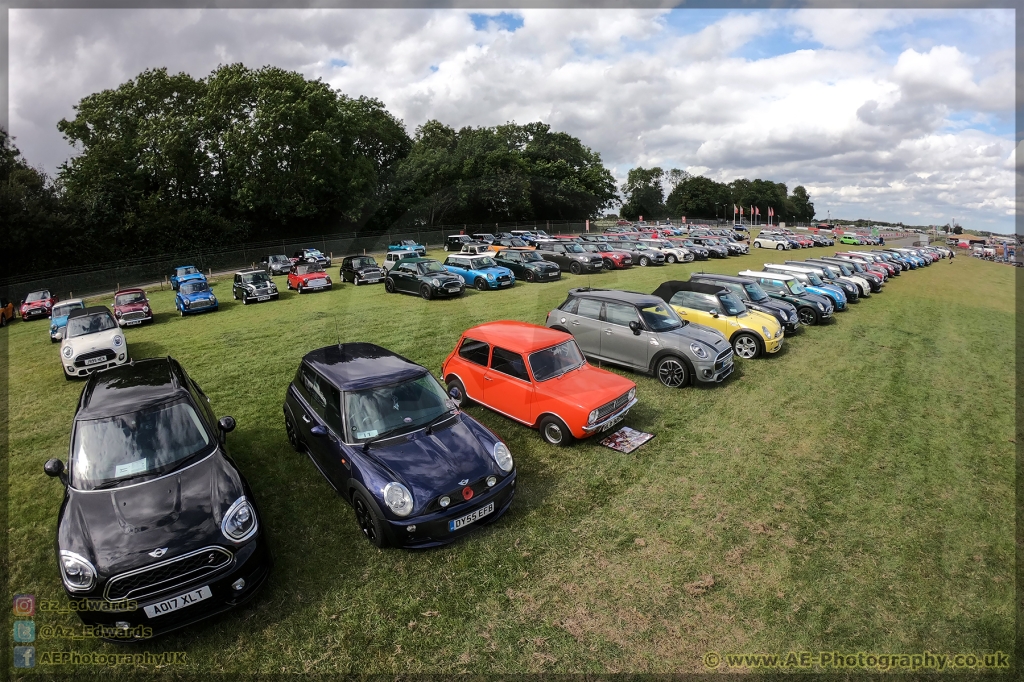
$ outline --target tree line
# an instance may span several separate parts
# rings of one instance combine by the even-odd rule
[[[621,200],[623,216],[658,218],[683,215],[708,218],[724,212],[719,203],[774,206],[783,219],[812,219],[814,208],[802,186],[789,195],[784,184],[760,180],[737,180],[727,185],[676,170],[633,168],[620,189],[599,155],[576,138],[540,122],[457,129],[432,119],[410,133],[378,99],[346,96],[320,80],[270,66],[255,69],[233,64],[219,67],[203,79],[152,68],[115,88],[85,96],[57,127],[77,152],[50,178],[24,160],[6,131],[0,130],[0,219],[4,224],[10,275],[165,253],[184,253],[252,241],[355,231],[368,234],[449,224],[596,218]],[[666,181],[671,188],[666,199],[662,186]]]

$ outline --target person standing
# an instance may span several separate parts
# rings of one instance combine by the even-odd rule
[[[953,260],[955,256],[955,246],[954,249],[951,249],[949,262],[952,263]]]

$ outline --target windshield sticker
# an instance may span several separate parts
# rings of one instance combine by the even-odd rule
[[[373,430],[361,432],[357,431],[355,435],[357,439],[365,439],[374,437],[378,435],[378,430]]]
[[[118,478],[144,472],[147,468],[145,458],[125,464],[115,466],[115,477]]]

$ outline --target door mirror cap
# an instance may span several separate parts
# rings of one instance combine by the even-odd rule
[[[319,425],[315,425],[310,429],[310,433],[315,436],[322,437],[327,435],[327,431],[324,426]]]
[[[709,312],[713,317],[717,318],[720,316],[720,312],[717,308],[713,308],[709,310]]]
[[[51,458],[44,463],[44,472],[50,477],[62,477],[65,471],[63,462],[59,459],[55,458]]]
[[[226,433],[230,432],[234,430],[236,426],[236,422],[234,418],[230,416],[225,416],[220,419],[218,423],[219,428],[222,432]]]
[[[641,331],[639,323],[636,321],[629,322],[629,327],[634,335],[639,336]]]

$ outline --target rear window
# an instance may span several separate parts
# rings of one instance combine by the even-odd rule
[[[459,348],[459,356],[468,361],[486,367],[488,362],[489,352],[489,347],[487,343],[475,340],[469,338],[465,338]]]

